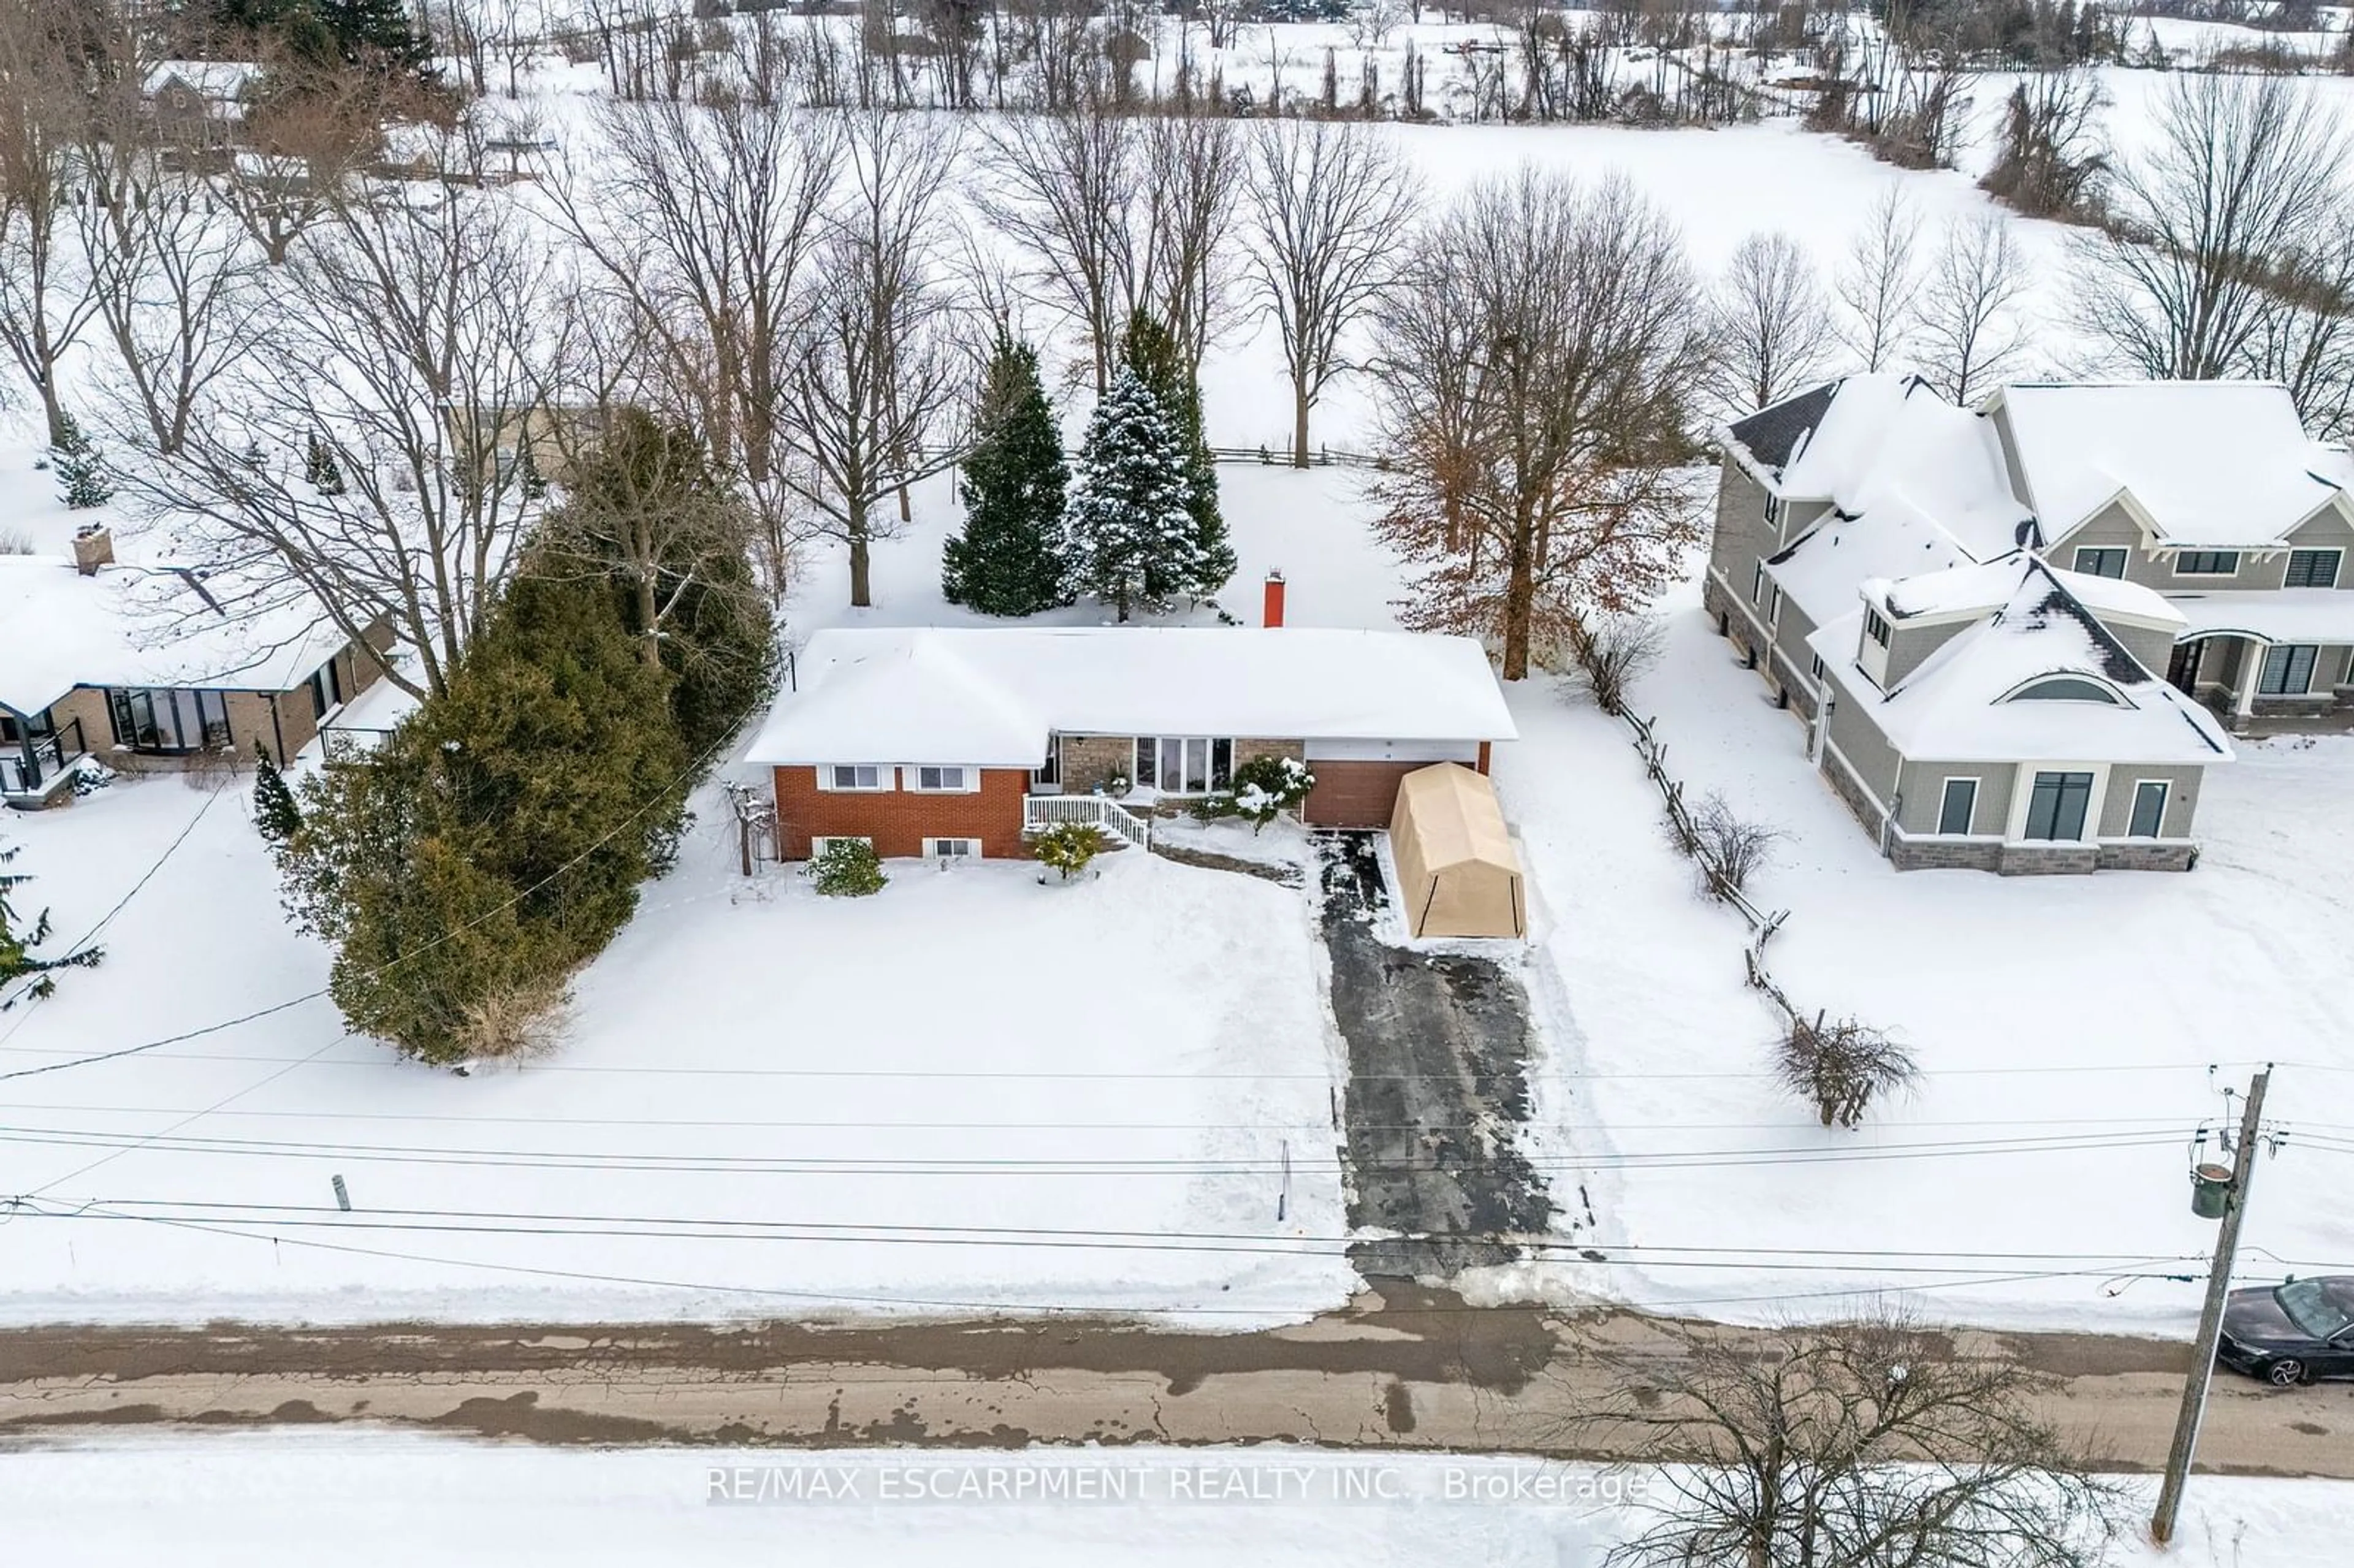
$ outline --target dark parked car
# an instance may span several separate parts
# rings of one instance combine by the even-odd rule
[[[2354,1377],[2354,1276],[2291,1280],[2275,1287],[2235,1289],[2228,1296],[2217,1359],[2228,1367],[2285,1387],[2318,1378]]]

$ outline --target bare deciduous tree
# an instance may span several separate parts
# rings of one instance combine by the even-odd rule
[[[2179,72],[2167,78],[2149,150],[2120,160],[2111,174],[2111,224],[2080,242],[2075,291],[2080,323],[2121,361],[2151,377],[2201,379],[2242,374],[2278,302],[2271,274],[2284,259],[2298,253],[2347,208],[2344,171],[2354,140],[2299,79]]]
[[[75,208],[80,242],[90,267],[96,318],[114,353],[101,378],[112,392],[118,434],[168,454],[185,443],[197,402],[210,385],[253,348],[261,298],[255,285],[245,230],[232,214],[216,207],[210,189],[200,180],[168,171],[143,129],[139,89],[143,72],[127,61],[125,70],[93,96],[79,160],[92,198]]]
[[[1711,387],[1723,409],[1734,418],[1772,405],[1819,377],[1837,348],[1836,323],[1810,258],[1791,237],[1778,232],[1752,234],[1739,244],[1710,304]]]
[[[1143,224],[1133,238],[1139,250],[1132,267],[1134,302],[1143,304],[1166,324],[1189,368],[1197,375],[1207,348],[1225,323],[1232,295],[1232,222],[1246,175],[1246,147],[1234,122],[1225,118],[1163,116],[1144,120],[1139,153],[1144,196]]]
[[[1249,165],[1249,264],[1262,307],[1275,319],[1293,394],[1292,462],[1310,465],[1310,415],[1330,380],[1348,368],[1341,352],[1343,340],[1373,310],[1394,275],[1423,192],[1411,168],[1387,142],[1334,122],[1278,119],[1266,122],[1254,137]]]
[[[1108,388],[1121,332],[1135,297],[1131,213],[1139,196],[1138,122],[1103,106],[1003,119],[990,131],[991,163],[999,178],[974,198],[983,216],[1030,258],[1033,277],[1049,301],[1076,321],[1087,342],[1098,397]]]
[[[877,514],[878,503],[916,482],[952,464],[962,452],[942,426],[962,395],[969,360],[959,343],[959,303],[943,281],[943,217],[939,200],[954,168],[960,138],[954,123],[875,111],[851,116],[843,196],[827,217],[812,286],[795,313],[780,390],[779,438],[791,454],[778,474],[782,485],[815,516],[815,531],[847,545],[852,605],[871,605],[871,544],[891,532],[892,520]]]
[[[1505,679],[1524,679],[1537,650],[1559,646],[1578,614],[1639,608],[1672,577],[1677,553],[1697,535],[1695,500],[1683,476],[1682,395],[1705,356],[1697,326],[1699,298],[1671,225],[1621,179],[1585,186],[1563,175],[1531,171],[1476,186],[1412,247],[1405,275],[1383,314],[1381,423],[1390,470],[1373,487],[1384,511],[1377,528],[1414,572],[1405,618],[1412,626],[1490,636],[1500,644]]]
[[[747,85],[714,90],[701,101],[616,101],[599,111],[598,155],[574,163],[552,186],[565,224],[618,292],[633,305],[663,365],[662,383],[723,461],[738,461],[755,485],[769,480],[794,296],[843,154],[841,122],[833,115],[789,108],[746,70]]]
[[[1883,1032],[1851,1017],[1829,1022],[1819,1012],[1812,1020],[1794,1016],[1776,1048],[1776,1076],[1782,1086],[1814,1107],[1824,1127],[1857,1128],[1874,1103],[1914,1088],[1920,1075],[1911,1054]]]
[[[41,403],[51,445],[67,440],[70,424],[58,384],[58,367],[97,308],[92,276],[74,241],[69,209],[84,88],[60,41],[74,32],[69,7],[46,0],[0,6],[0,338]]]
[[[1979,185],[1989,193],[2029,217],[2068,217],[2091,214],[2097,201],[2097,184],[2108,164],[2098,124],[2108,99],[2089,68],[2073,68],[2028,73],[2014,89],[2006,107],[2001,143],[1996,161]]]
[[[1923,373],[1947,398],[1965,406],[1982,395],[2014,366],[2025,344],[2026,326],[2019,307],[2030,281],[2025,261],[2015,245],[2008,220],[1992,213],[1951,222],[1929,269],[1915,317]]]
[[[560,363],[565,318],[542,232],[495,196],[435,185],[345,204],[272,279],[282,296],[267,330],[272,352],[253,355],[212,387],[180,448],[126,467],[123,480],[176,530],[175,546],[217,568],[207,583],[230,614],[268,609],[307,591],[345,635],[355,639],[381,620],[409,662],[382,661],[387,678],[415,694],[440,691],[520,557],[535,506],[524,453],[563,414],[550,366]],[[313,452],[333,463],[339,485],[313,483]]]
[[[1853,241],[1834,284],[1846,312],[1841,323],[1843,343],[1866,371],[1878,372],[1905,358],[1919,281],[1917,254],[1921,221],[1896,185],[1891,184],[1872,207],[1865,226]]]
[[[1596,1351],[1617,1376],[1615,1391],[1580,1412],[1581,1431],[1590,1441],[1595,1427],[1655,1462],[1671,1500],[1655,1506],[1660,1520],[1610,1552],[1614,1568],[1874,1568],[1901,1563],[1913,1568],[2093,1568],[2105,1558],[2115,1494],[2090,1470],[2090,1456],[2063,1438],[2037,1412],[2050,1379],[1993,1351],[1958,1350],[1950,1332],[1928,1330],[1889,1311],[1859,1322],[1784,1327],[1762,1354],[1748,1333],[1700,1323],[1660,1325],[1670,1344],[1646,1343],[1639,1354],[1607,1346]]]

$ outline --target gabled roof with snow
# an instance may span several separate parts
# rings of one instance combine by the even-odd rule
[[[2030,555],[2019,550],[1986,563],[1915,575],[1899,580],[1866,579],[1861,588],[1867,598],[1885,606],[1893,620],[1902,621],[1993,611],[2008,603],[2017,593]],[[2062,570],[2042,562],[2042,570],[2077,602],[2098,615],[2174,630],[2185,624],[2185,617],[2172,600],[2147,587],[2126,580]]]
[[[2347,493],[2332,475],[2334,455],[2308,439],[2287,389],[2276,383],[2248,381],[2165,381],[2105,384],[2014,384],[1999,389],[1986,406],[2007,413],[2016,459],[2047,538],[2055,543],[2114,503],[2123,503],[2158,543],[2175,546],[2232,549],[2282,547],[2289,533],[2327,505],[2348,505]]]
[[[1847,377],[1730,426],[1727,432],[1754,471],[1786,497],[1830,500],[1832,512],[1769,561],[1769,573],[1789,597],[1818,623],[1847,612],[1857,583],[1868,577],[1904,577],[2009,554],[2031,537],[2031,514],[2011,491],[1992,421],[1946,402],[1918,377],[1877,374]],[[1777,420],[1763,436],[1755,429],[1761,420]],[[1781,451],[1779,462],[1767,463],[1767,451]],[[1808,421],[1803,430],[1792,431],[1801,415]]]
[[[2196,764],[2229,761],[2233,753],[2213,715],[2147,671],[2073,592],[2078,575],[2059,573],[2029,555],[2005,565],[2011,590],[1988,619],[1954,636],[1891,691],[1879,691],[1856,665],[1861,610],[1818,630],[1808,641],[1850,704],[1867,711],[1897,750],[1910,759],[1967,762],[2084,761]],[[2020,691],[2048,676],[2079,677],[2110,693],[2116,701],[2015,699]]]
[[[782,694],[747,754],[755,764],[938,763],[1029,768],[1043,761],[1050,734],[1167,735],[1308,739],[1508,740],[1517,733],[1483,648],[1470,638],[1304,628],[961,628],[958,629],[835,629],[818,632],[794,660],[797,689]]]
[[[143,81],[143,91],[151,97],[175,79],[210,99],[225,101],[238,98],[263,72],[260,65],[252,61],[185,60],[160,61],[150,69]]]
[[[286,601],[252,615],[225,615],[196,573],[169,567],[112,566],[84,577],[69,558],[0,555],[0,704],[20,714],[38,713],[80,686],[158,686],[269,692],[292,691],[348,641],[310,601]]]
[[[2182,616],[2187,630],[2179,640],[2215,634],[2233,634],[2269,643],[2354,643],[2354,591],[2327,588],[2298,588],[2275,590],[2228,590],[2171,596],[2167,602]]]

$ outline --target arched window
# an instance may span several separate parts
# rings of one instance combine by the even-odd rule
[[[2006,701],[2045,700],[2092,702],[2118,706],[2123,700],[2114,689],[2093,679],[2073,676],[2054,676],[2032,681],[2010,694]]]

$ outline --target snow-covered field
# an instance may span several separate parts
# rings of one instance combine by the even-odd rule
[[[1118,1562],[1147,1568],[1218,1568],[1244,1559],[1273,1568],[1416,1568],[1437,1561],[1526,1568],[1596,1568],[1611,1544],[1642,1523],[1643,1473],[1431,1455],[1341,1455],[1286,1449],[806,1455],[778,1451],[546,1449],[408,1436],[289,1433],[107,1442],[0,1456],[0,1514],[23,1561],[89,1563],[150,1561],[164,1540],[175,1563],[264,1568],[317,1562],[324,1542],[340,1565],[488,1561],[583,1568],[673,1560],[712,1565],[811,1562],[1040,1568]],[[2190,1493],[2175,1549],[2162,1556],[2129,1538],[2115,1542],[2118,1568],[2321,1568],[2339,1563],[2354,1520],[2354,1484],[2200,1478]],[[1129,1501],[931,1503],[877,1499],[985,1489],[1129,1488]],[[1466,1495],[1540,1477],[1562,1489],[1565,1500],[1537,1504],[1465,1500]],[[851,1491],[855,1501],[720,1502],[821,1484]],[[1384,1500],[1342,1500],[1352,1482]]]

